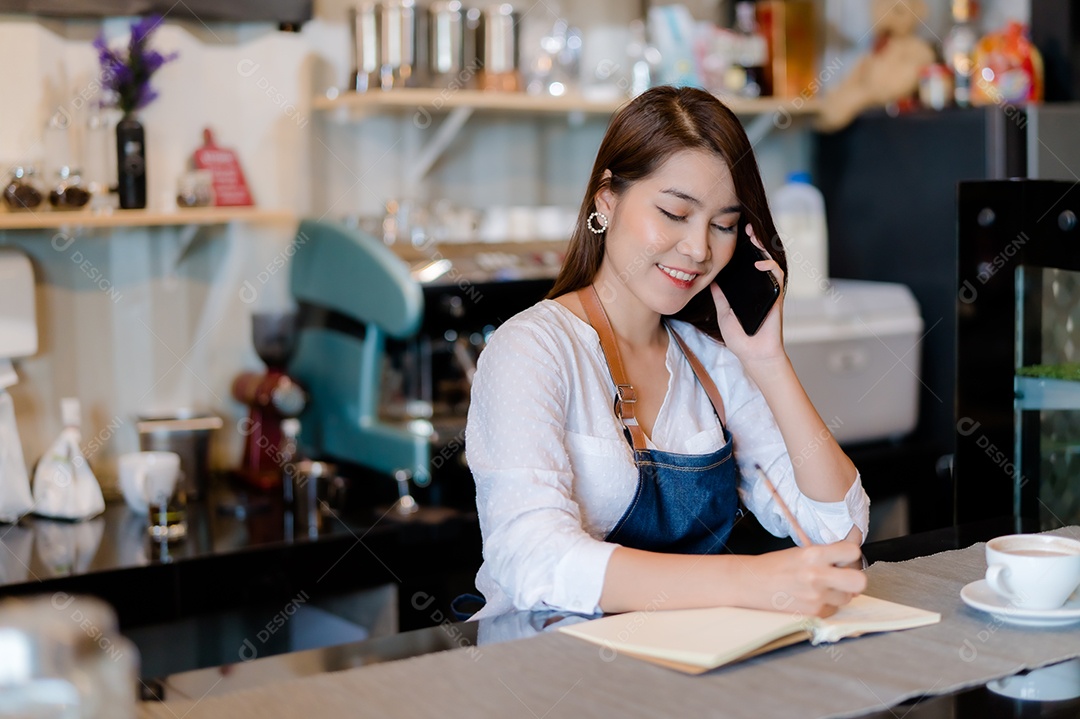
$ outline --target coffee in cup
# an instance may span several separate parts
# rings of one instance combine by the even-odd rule
[[[987,571],[985,580],[992,589],[1016,608],[1043,610],[1056,609],[1062,606],[1080,585],[1080,541],[1046,534],[1018,534],[999,537],[989,541],[986,546]]]

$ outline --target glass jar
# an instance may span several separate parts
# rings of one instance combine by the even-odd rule
[[[65,166],[58,171],[58,181],[50,193],[49,200],[52,207],[58,210],[71,210],[80,209],[86,206],[91,198],[90,192],[82,186],[79,171]]]
[[[177,187],[177,206],[183,208],[212,206],[215,202],[215,196],[213,186],[213,173],[208,170],[186,171],[179,177]]]
[[[0,716],[57,717],[76,719],[135,719],[139,659],[137,650],[131,642],[119,634],[115,614],[109,606],[96,598],[56,592],[50,595],[27,598],[11,598],[0,601],[0,700]]]
[[[3,194],[4,201],[11,210],[32,210],[38,207],[43,199],[43,195],[34,178],[34,169],[29,166],[15,166],[12,171],[10,180],[4,189]]]

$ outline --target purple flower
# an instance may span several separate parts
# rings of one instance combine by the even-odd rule
[[[132,24],[131,30],[130,47],[132,48],[141,47],[145,44],[153,30],[162,22],[162,17],[157,15],[152,15],[141,19]]]
[[[131,35],[125,58],[116,50],[109,48],[103,36],[99,35],[93,42],[101,67],[101,83],[110,95],[108,104],[119,108],[126,115],[146,106],[157,97],[157,92],[149,85],[151,76],[165,64],[177,58],[177,53],[164,55],[147,47],[151,35],[163,19],[155,14],[137,21],[131,25]]]

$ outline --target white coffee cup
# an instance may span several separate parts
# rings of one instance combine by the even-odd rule
[[[1061,607],[1080,584],[1080,541],[1058,536],[1042,534],[1018,534],[998,537],[986,543],[987,570],[985,579],[990,587],[1013,606],[1026,609],[1055,609]]]
[[[143,451],[120,455],[119,461],[119,482],[121,491],[128,506],[135,512],[142,514],[148,514],[148,501],[150,491],[171,491],[179,476],[180,464],[180,457],[177,453],[164,451]]]

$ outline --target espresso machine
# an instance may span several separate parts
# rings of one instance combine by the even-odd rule
[[[417,499],[421,504],[466,509],[475,508],[475,487],[466,461],[465,430],[472,380],[478,358],[491,334],[502,321],[540,301],[551,287],[552,279],[540,275],[503,282],[460,261],[458,274],[421,282],[424,298],[424,315],[420,330],[414,338],[386,343],[389,359],[383,380],[384,396],[380,414],[389,421],[407,422],[422,419],[431,425],[431,484],[417,491]]]
[[[14,411],[13,400],[6,389],[17,383],[18,378],[10,360],[35,354],[38,344],[34,302],[34,281],[31,263],[25,255],[12,249],[0,248],[0,522],[13,522],[31,510],[33,505],[31,490]]]
[[[257,489],[268,490],[280,487],[282,479],[283,420],[300,416],[306,406],[307,398],[303,388],[287,374],[285,369],[295,344],[298,317],[293,313],[257,313],[252,315],[253,344],[257,354],[266,365],[266,372],[245,372],[236,377],[232,386],[232,396],[250,407],[249,417],[240,425],[245,437],[243,463],[236,473],[247,484]]]

